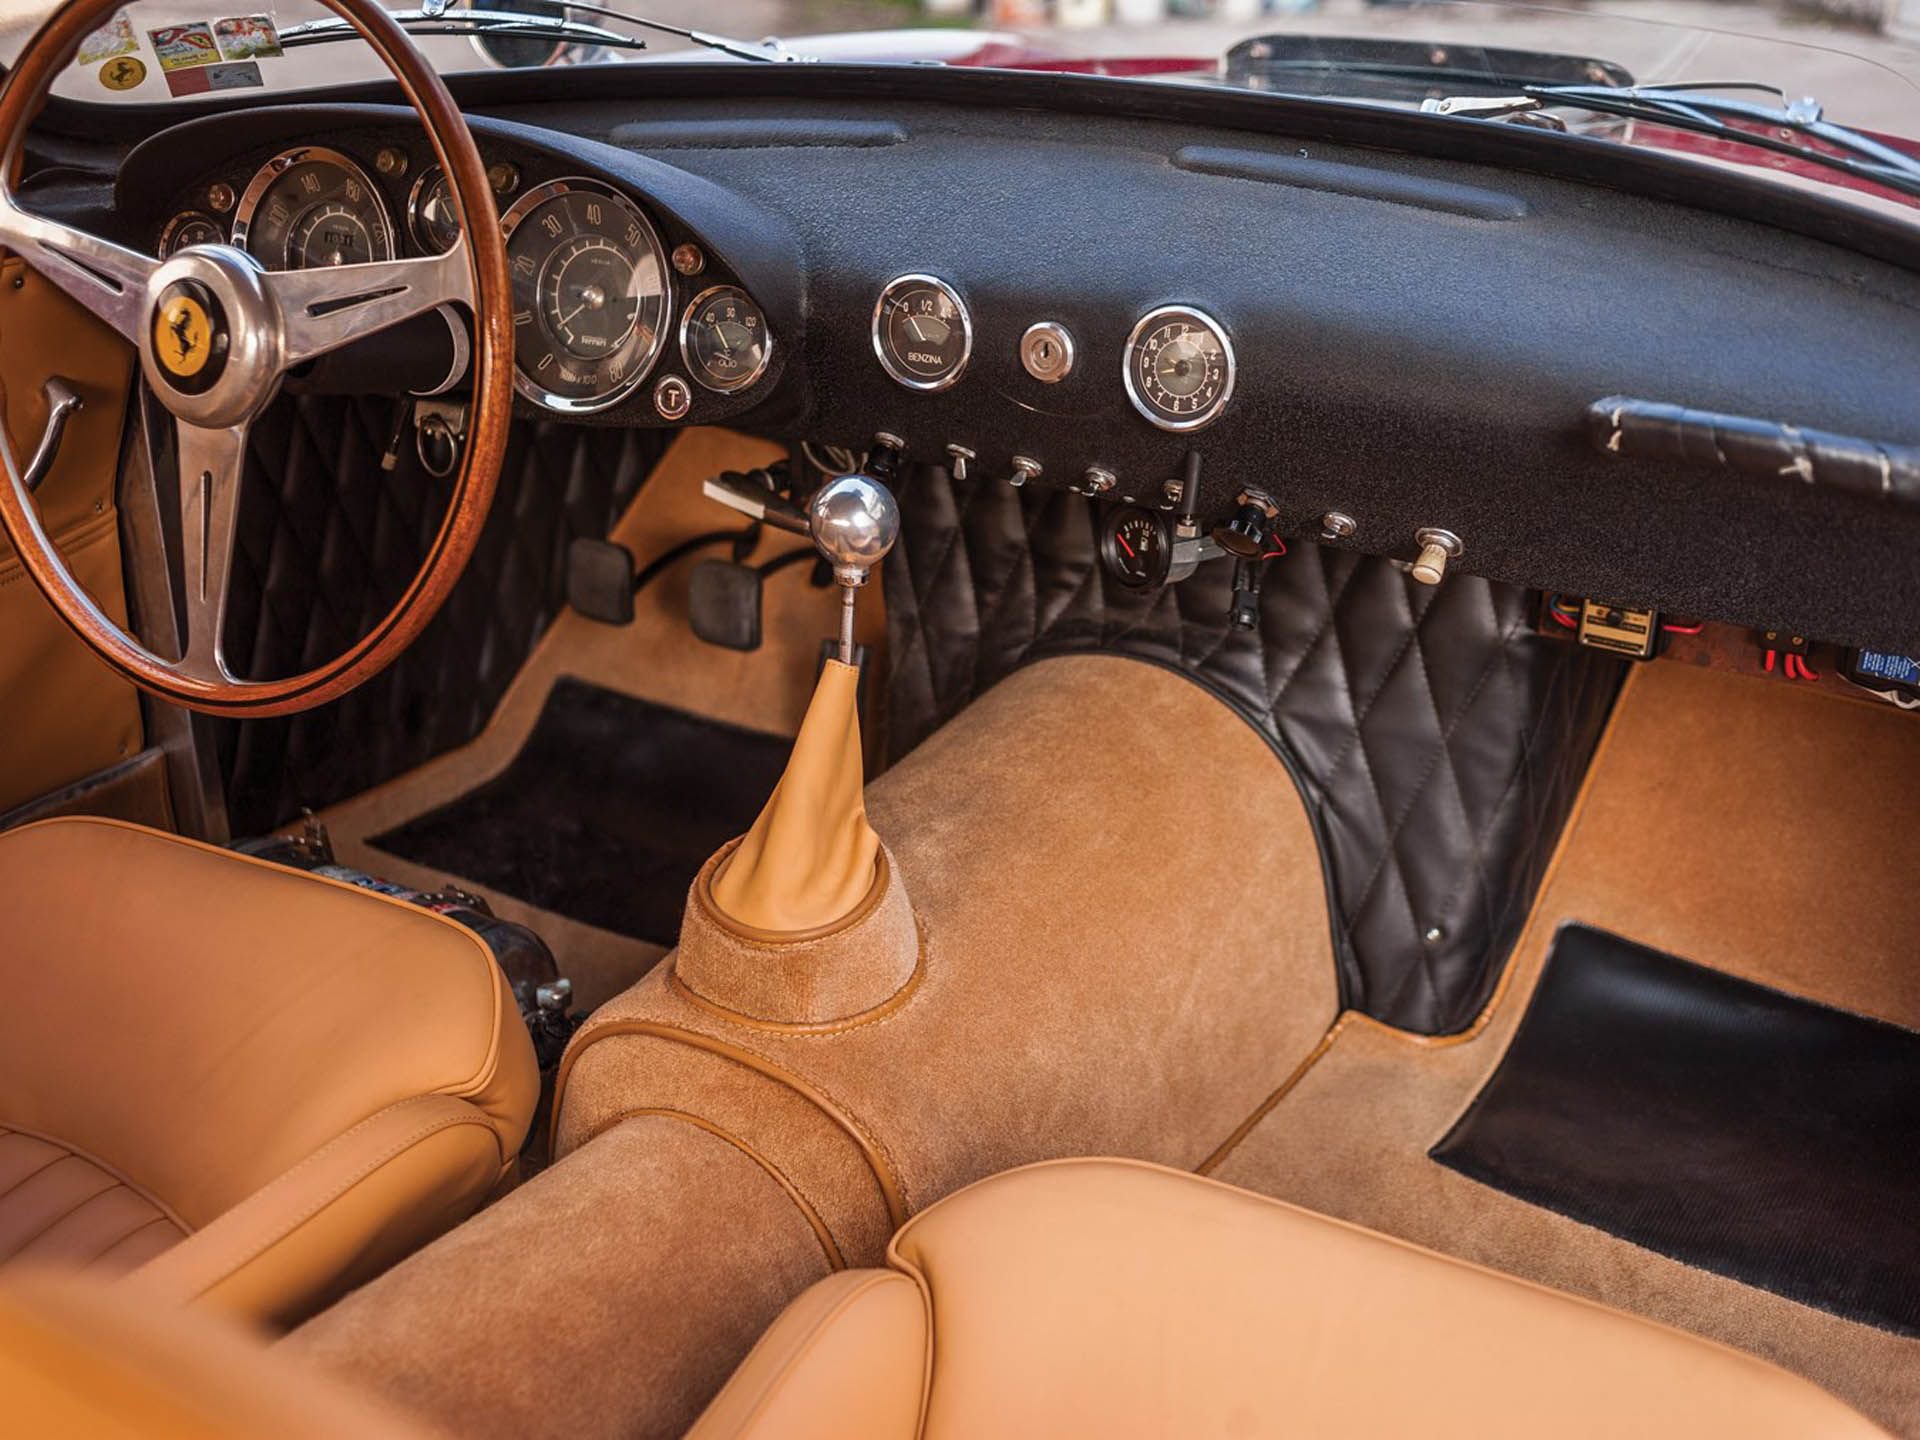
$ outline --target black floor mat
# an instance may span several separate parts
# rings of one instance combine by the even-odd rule
[[[677,937],[687,890],[697,870],[719,845],[748,828],[783,772],[791,740],[735,727],[564,678],[555,685],[528,740],[504,773],[460,799],[370,840],[392,854],[605,929],[666,945]]]
[[[1683,1262],[1900,1334],[1920,1336],[1920,1033],[1780,993],[1582,926],[1559,931],[1538,989],[1501,1065],[1432,1158],[1479,1181]]]

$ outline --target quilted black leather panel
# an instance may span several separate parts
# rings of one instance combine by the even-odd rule
[[[603,537],[656,461],[668,437],[656,432],[516,422],[494,506],[468,570],[435,620],[389,669],[340,701],[290,718],[217,722],[216,733],[234,834],[255,834],[379,783],[474,737],[564,600],[564,555],[573,537]],[[409,429],[394,471],[379,469],[396,414],[393,401],[377,397],[291,396],[280,398],[254,425],[225,635],[229,664],[248,679],[293,673],[341,652],[385,614],[417,568],[443,516],[447,488],[417,465]]]
[[[1344,1002],[1390,1024],[1429,1034],[1460,1030],[1481,1008],[1536,889],[1623,674],[1624,662],[1533,636],[1527,592],[1462,574],[1425,588],[1387,561],[1303,543],[1267,568],[1258,633],[1228,626],[1232,565],[1205,564],[1188,581],[1142,596],[1112,583],[1096,560],[1094,504],[1070,494],[920,471],[903,497],[903,536],[886,563],[890,653],[887,751],[897,758],[1012,669],[1047,654],[1102,649],[1160,662],[1209,685],[1267,735],[1291,769],[1320,832]],[[1232,799],[1207,791],[1204,756],[1181,756],[1195,767],[1197,823],[1233,824]],[[1221,876],[1221,903],[1246,877]],[[1178,755],[1183,737],[1167,736],[1168,753]]]

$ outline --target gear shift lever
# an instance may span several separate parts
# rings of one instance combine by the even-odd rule
[[[839,476],[820,489],[808,509],[809,533],[818,552],[827,560],[841,589],[842,602],[839,639],[839,659],[850,666],[854,661],[854,609],[858,590],[866,584],[870,570],[884,558],[897,539],[901,522],[896,501],[885,485],[870,476],[855,473]]]

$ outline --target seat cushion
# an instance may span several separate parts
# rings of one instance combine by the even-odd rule
[[[102,1257],[115,1265],[165,1238],[144,1205],[196,1239],[166,1251],[160,1268],[200,1291],[221,1286],[238,1269],[266,1264],[283,1277],[236,1287],[243,1307],[290,1319],[347,1265],[360,1273],[471,1210],[515,1158],[538,1096],[537,1065],[506,981],[483,942],[453,921],[387,897],[141,827],[97,819],[59,819],[0,833],[0,988],[33,1004],[0,1006],[0,1123],[23,1171],[47,1145],[74,1152],[0,1200],[0,1231],[28,1205],[72,1206],[34,1245],[78,1251],[122,1225],[125,1249]],[[299,1228],[327,1239],[325,1256],[282,1243]]]
[[[16,1260],[29,1260],[116,1275],[133,1269],[183,1239],[187,1229],[159,1201],[101,1164],[52,1139],[0,1127],[0,1266]]]
[[[793,1440],[837,1434],[832,1396],[891,1393],[903,1378],[924,1376],[923,1415],[894,1403],[890,1427],[867,1434],[900,1437],[1158,1437],[1170,1435],[1508,1437],[1883,1437],[1883,1432],[1824,1391],[1763,1361],[1687,1334],[1212,1181],[1136,1161],[1080,1160],[1040,1164],[983,1181],[932,1206],[902,1228],[889,1249],[890,1270],[918,1288],[923,1325],[873,1323],[881,1297],[843,1274],[801,1297],[744,1364],[692,1433],[700,1440]]]

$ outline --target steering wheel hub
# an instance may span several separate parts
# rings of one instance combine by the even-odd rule
[[[195,246],[157,267],[149,283],[151,321],[138,341],[143,371],[158,398],[175,417],[203,426],[230,426],[255,417],[275,395],[283,369],[280,314],[274,298],[266,289],[260,267],[252,257],[230,245]]]

